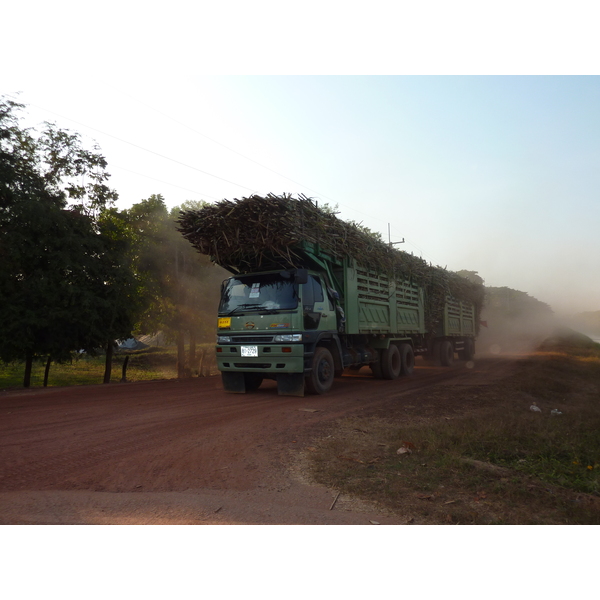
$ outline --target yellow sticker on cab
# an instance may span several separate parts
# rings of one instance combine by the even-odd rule
[[[231,317],[225,317],[223,318],[219,318],[218,321],[218,328],[230,328],[231,324]]]

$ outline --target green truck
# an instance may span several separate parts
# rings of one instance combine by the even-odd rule
[[[422,268],[420,277],[415,270],[415,262],[382,242],[374,243],[360,232],[353,245],[369,242],[370,252],[343,252],[331,244],[331,215],[324,215],[330,226],[313,238],[296,232],[293,238],[280,231],[273,237],[287,240],[287,245],[278,247],[269,242],[260,253],[247,251],[226,252],[224,242],[207,244],[211,229],[206,226],[211,214],[189,215],[180,221],[182,233],[201,251],[211,250],[213,260],[234,274],[223,282],[218,313],[216,357],[225,390],[240,393],[256,390],[265,379],[275,379],[280,395],[325,394],[345,369],[370,368],[374,377],[392,380],[413,373],[417,354],[443,365],[451,365],[456,354],[465,361],[474,357],[478,318],[477,301],[452,296],[447,277],[433,285],[442,270],[437,267]],[[392,260],[402,259],[413,267],[386,269],[378,258],[391,253]],[[263,198],[264,206],[258,205],[259,222],[268,229],[268,202]],[[232,235],[232,225],[227,233],[244,246],[242,234]]]

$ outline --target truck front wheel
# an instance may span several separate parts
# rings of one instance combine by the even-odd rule
[[[328,349],[324,347],[317,347],[312,362],[312,370],[306,380],[306,386],[308,391],[313,394],[323,394],[329,391],[333,384],[334,380],[334,371],[335,369],[333,357]]]
[[[392,380],[398,378],[402,370],[402,360],[400,352],[398,348],[395,344],[391,344],[387,350],[383,350],[382,355],[382,362],[381,366],[384,379]]]

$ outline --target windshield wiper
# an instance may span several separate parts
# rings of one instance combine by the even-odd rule
[[[253,309],[253,312],[259,312],[265,314],[277,314],[281,311],[288,311],[293,310],[288,308],[275,308],[277,309],[261,307],[260,305],[249,303],[241,304],[237,306],[226,314],[227,317],[241,310]]]
[[[240,310],[245,309],[256,307],[257,307],[257,305],[252,303],[248,303],[244,304],[241,304],[237,306],[226,314],[226,316],[229,316]]]

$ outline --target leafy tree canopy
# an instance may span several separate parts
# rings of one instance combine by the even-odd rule
[[[124,291],[132,287],[132,277],[121,266],[118,255],[124,246],[115,233],[115,219],[100,218],[118,196],[107,185],[106,161],[96,147],[92,150],[84,148],[78,135],[46,123],[42,133],[20,127],[19,113],[24,107],[15,101],[0,98],[0,323],[0,359],[8,360],[25,358],[28,369],[34,356],[47,355],[56,360],[63,360],[73,350],[95,348],[117,331],[124,333],[129,327],[131,306],[122,302]]]

